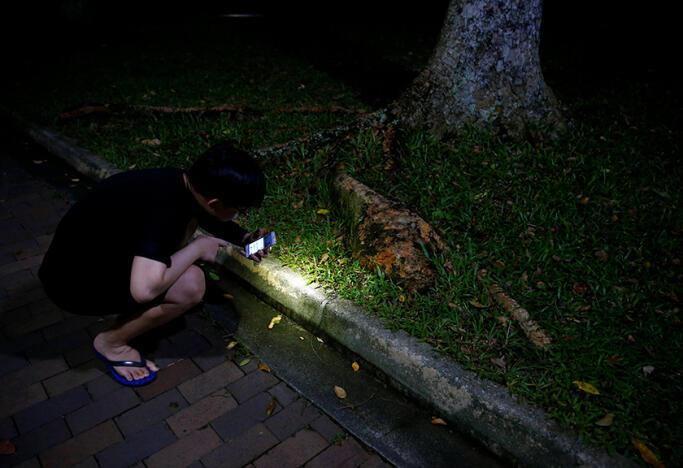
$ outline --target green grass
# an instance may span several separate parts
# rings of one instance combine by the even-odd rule
[[[247,227],[268,226],[278,232],[277,257],[309,278],[378,314],[392,329],[403,329],[485,377],[501,383],[596,444],[638,460],[631,438],[644,442],[669,466],[683,463],[680,397],[683,393],[679,356],[682,350],[679,298],[681,294],[680,121],[675,98],[639,82],[583,89],[557,83],[554,87],[578,123],[559,138],[520,143],[502,142],[472,130],[453,141],[438,143],[422,132],[408,132],[400,138],[406,148],[387,171],[380,128],[366,129],[338,147],[299,153],[266,166],[268,191],[264,205],[242,221]],[[200,53],[182,41],[163,46],[155,43],[135,54],[124,45],[68,57],[57,63],[50,80],[20,82],[7,102],[36,119],[55,128],[122,167],[185,166],[213,142],[228,137],[250,150],[283,142],[350,121],[354,117],[328,113],[263,114],[274,108],[333,104],[367,109],[356,91],[258,36],[229,36],[216,40],[219,29],[208,31]],[[403,201],[436,228],[449,248],[430,259],[441,274],[433,288],[421,294],[408,294],[379,272],[364,271],[350,253],[345,240],[352,235],[348,221],[336,211],[325,167],[331,156],[343,161],[350,173],[379,192]],[[263,112],[256,115],[207,115],[158,116],[144,113],[59,120],[58,112],[87,103],[126,103],[174,106],[240,104]],[[553,338],[548,352],[537,349],[486,293],[486,282],[499,283]],[[593,395],[578,389],[574,380],[593,384],[601,394]],[[391,51],[386,59],[401,64],[411,55]],[[608,428],[594,424],[609,412],[616,416]],[[159,146],[144,145],[143,139],[160,139]],[[415,50],[414,57],[428,57],[424,50]],[[505,370],[491,361],[503,358]],[[647,365],[655,368],[648,376],[642,371]],[[419,71],[420,61],[409,66]]]

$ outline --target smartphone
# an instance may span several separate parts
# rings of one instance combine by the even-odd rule
[[[270,233],[259,239],[251,243],[246,245],[244,249],[246,258],[253,254],[259,251],[275,245],[276,241],[275,232],[270,232]]]

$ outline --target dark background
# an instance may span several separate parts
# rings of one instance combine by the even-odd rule
[[[443,0],[405,3],[385,0],[332,2],[312,1],[289,2],[265,0],[257,1],[234,1],[200,0],[176,3],[162,1],[46,0],[21,1],[15,0],[4,4],[1,23],[4,78],[29,70],[36,61],[46,61],[68,50],[97,47],[103,42],[146,40],[141,30],[153,34],[163,28],[190,21],[221,21],[220,14],[233,13],[255,13],[262,16],[257,20],[265,33],[280,38],[284,43],[316,45],[316,51],[325,54],[324,50],[344,49],[347,57],[364,54],[363,48],[331,37],[332,26],[359,30],[392,31],[409,29],[435,41],[442,24],[448,2]],[[677,20],[670,6],[662,6],[656,3],[632,5],[623,2],[578,0],[573,2],[557,1],[544,1],[541,54],[548,75],[563,74],[564,78],[578,82],[619,79],[666,81],[676,82],[681,78],[676,73],[680,56]],[[408,78],[398,76],[400,86]],[[394,74],[394,70],[386,70],[387,78]]]

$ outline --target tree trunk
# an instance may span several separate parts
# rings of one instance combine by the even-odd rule
[[[469,125],[497,134],[516,138],[524,136],[527,131],[537,126],[564,127],[564,122],[557,100],[545,82],[541,71],[539,53],[542,0],[451,0],[439,42],[427,66],[392,107],[393,112],[407,127],[428,129],[437,139],[456,134]]]

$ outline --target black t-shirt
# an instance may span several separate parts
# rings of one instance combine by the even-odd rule
[[[120,173],[102,181],[68,211],[58,226],[39,273],[48,293],[58,294],[72,302],[81,302],[80,295],[92,301],[94,296],[113,296],[110,300],[130,301],[130,276],[133,258],[140,256],[171,265],[170,256],[181,248],[193,220],[197,219],[202,227],[215,235],[238,245],[246,231],[234,223],[222,223],[214,219],[201,208],[185,185],[182,170],[168,168],[140,170]]]

